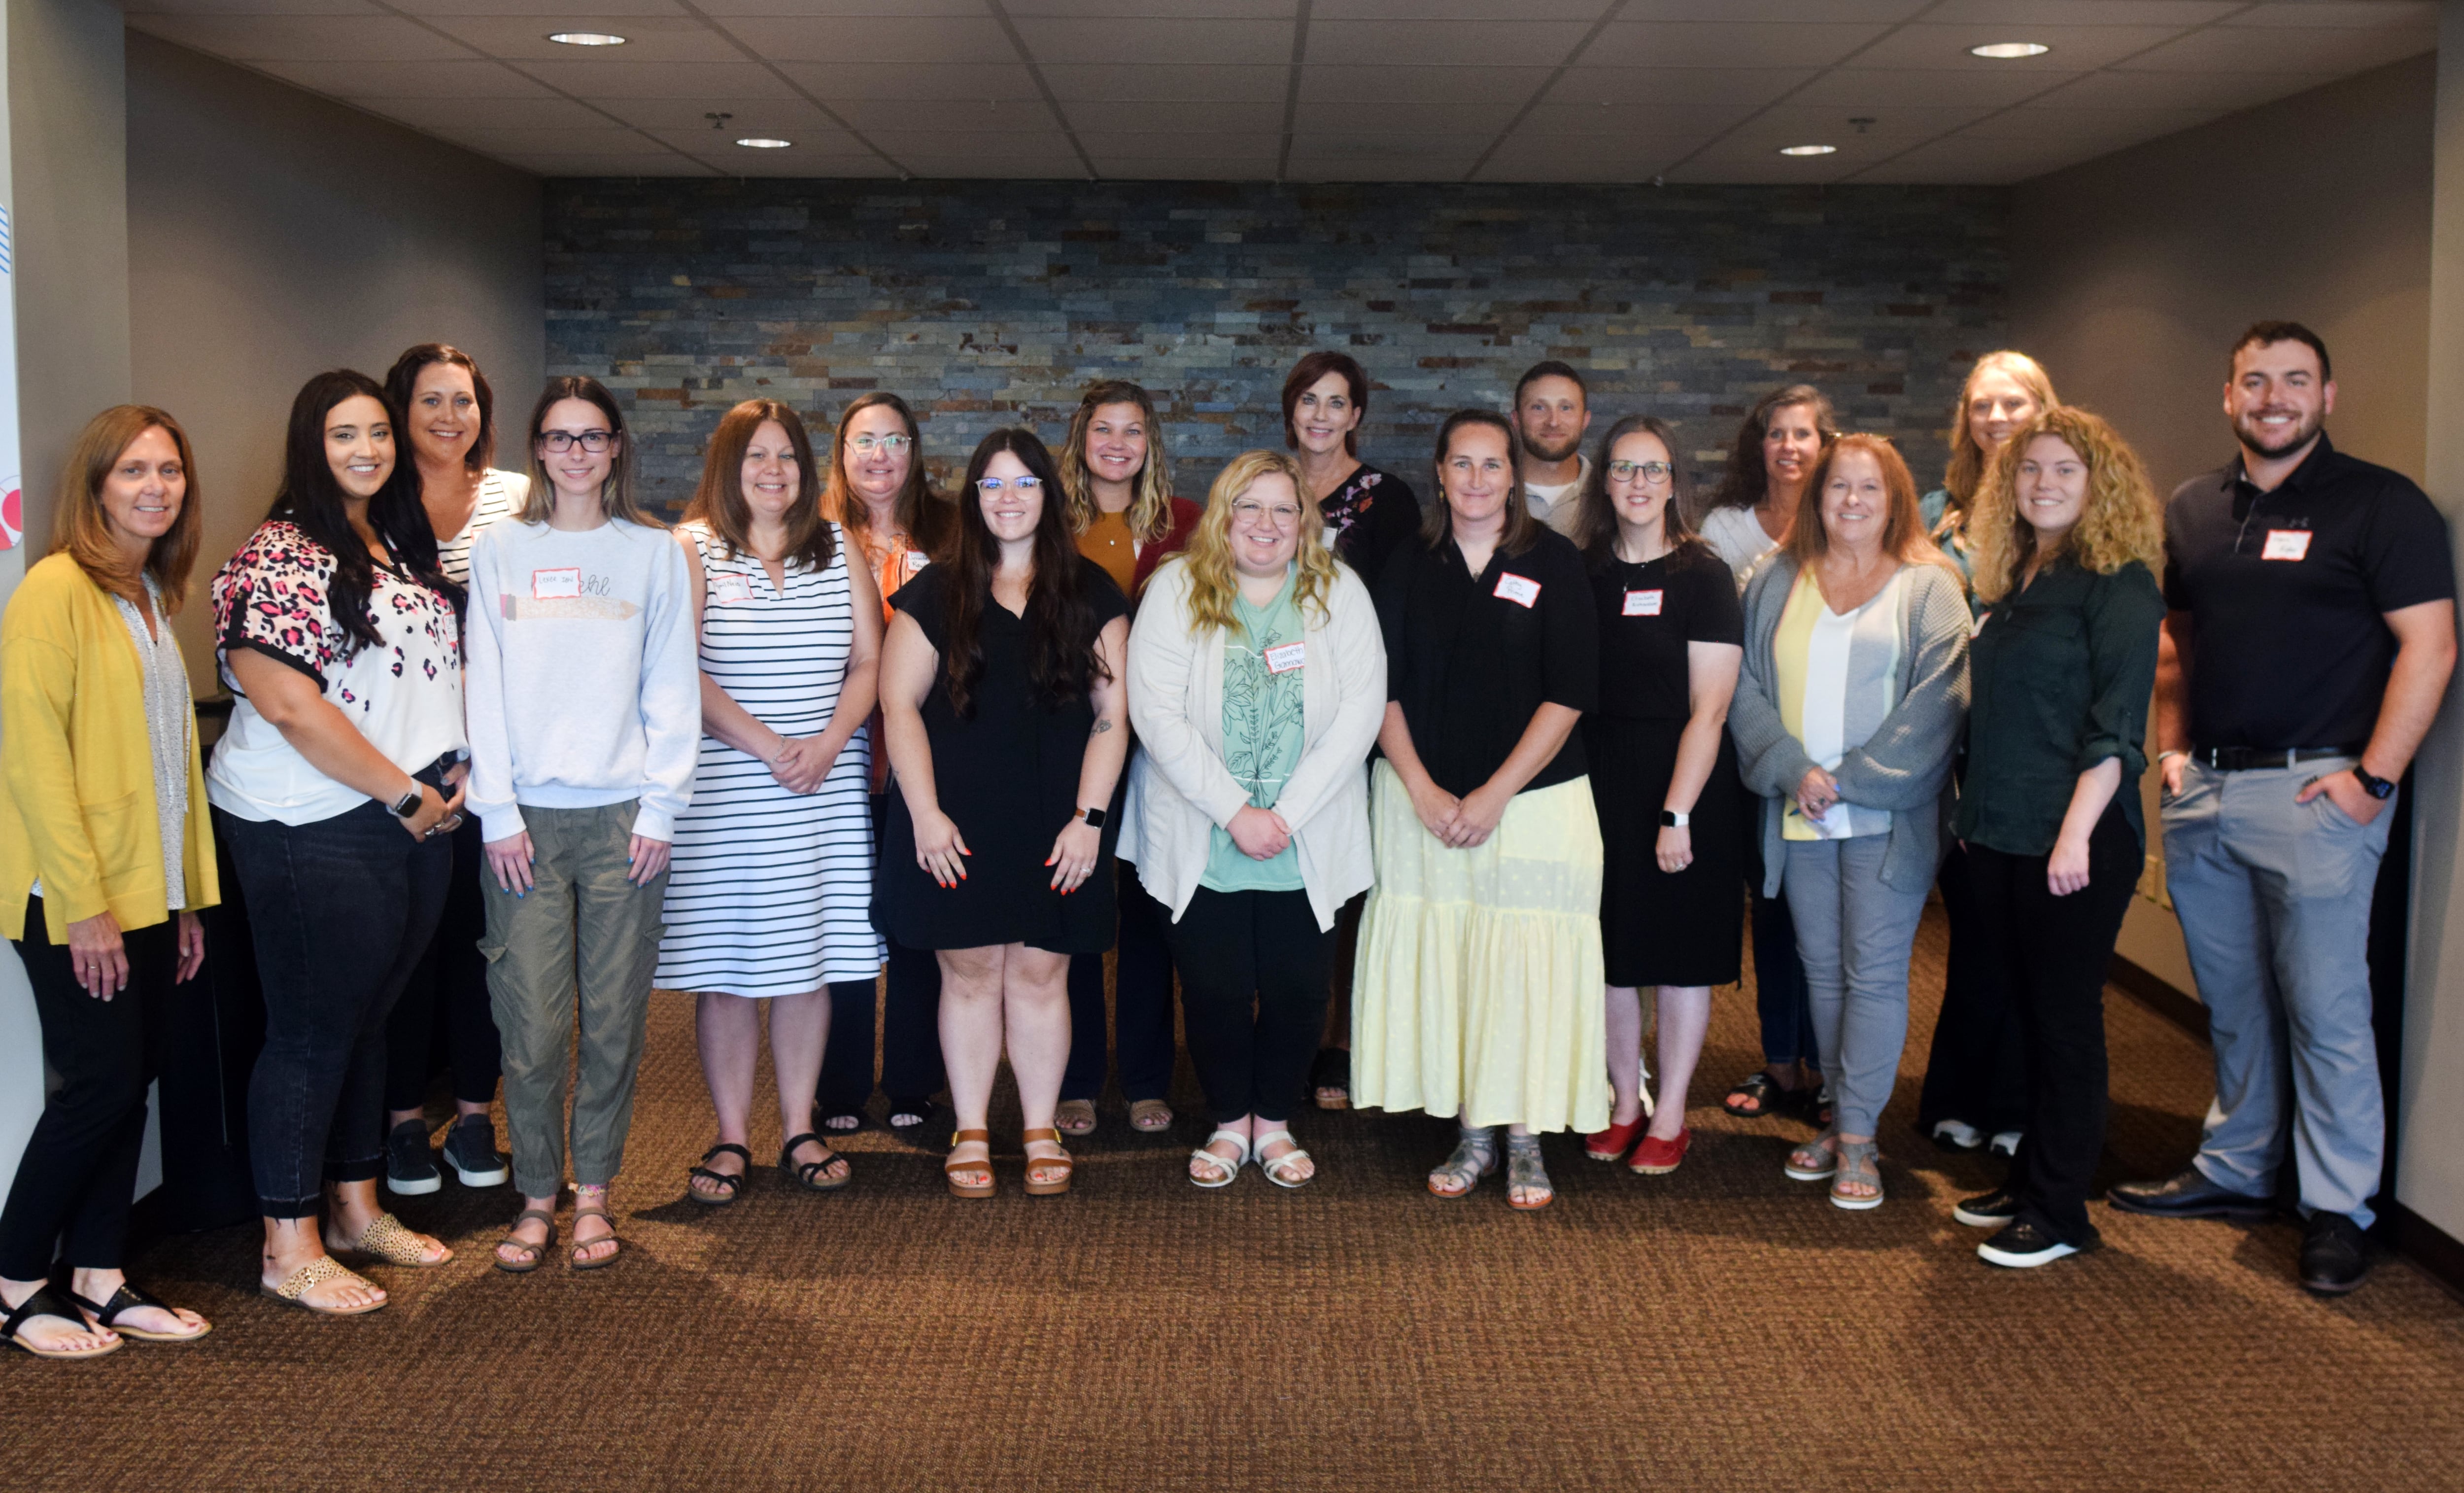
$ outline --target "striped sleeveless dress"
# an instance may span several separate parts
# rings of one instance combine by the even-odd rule
[[[780,785],[764,763],[709,735],[703,736],[691,805],[676,821],[656,986],[665,989],[769,998],[813,991],[829,982],[875,979],[886,951],[869,917],[874,852],[868,796],[869,735],[861,729],[839,754],[816,792],[798,797]],[[831,719],[855,638],[846,535],[833,523],[834,554],[825,569],[790,564],[783,595],[774,587],[761,562],[749,555],[729,556],[705,524],[680,526],[698,551],[707,580],[699,648],[700,668],[737,703],[783,736],[816,736]]]

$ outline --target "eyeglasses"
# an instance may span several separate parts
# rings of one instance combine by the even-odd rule
[[[616,440],[614,433],[603,428],[594,428],[576,433],[561,429],[541,432],[539,439],[543,449],[552,453],[561,454],[567,452],[577,444],[586,452],[596,454],[607,451]]]
[[[861,455],[870,456],[878,451],[895,455],[905,450],[913,443],[910,437],[900,434],[878,436],[866,432],[849,438],[847,445]]]
[[[1655,461],[1638,463],[1626,460],[1616,460],[1608,464],[1607,472],[1612,481],[1630,484],[1639,479],[1651,485],[1658,485],[1669,480],[1674,471],[1670,463]]]
[[[1022,495],[1038,494],[1042,486],[1041,480],[1033,475],[1024,475],[1005,482],[1001,479],[989,477],[979,480],[976,486],[984,496],[997,496],[1006,489]]]
[[[1277,530],[1296,528],[1302,516],[1298,505],[1287,504],[1266,505],[1251,499],[1242,499],[1232,503],[1231,516],[1237,523],[1252,528],[1259,527],[1263,521],[1269,522]]]

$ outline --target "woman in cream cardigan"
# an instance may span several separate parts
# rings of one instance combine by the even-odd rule
[[[1286,1118],[1301,1098],[1326,1009],[1336,911],[1372,881],[1365,759],[1383,718],[1386,653],[1367,586],[1325,549],[1315,505],[1291,456],[1263,450],[1237,456],[1218,478],[1187,551],[1156,569],[1130,636],[1130,711],[1140,748],[1132,767],[1121,844],[1147,891],[1169,911],[1189,1046],[1217,1129],[1189,1160],[1190,1180],[1203,1188],[1226,1187],[1253,1158],[1269,1180],[1287,1189],[1306,1184],[1316,1168],[1287,1129]]]

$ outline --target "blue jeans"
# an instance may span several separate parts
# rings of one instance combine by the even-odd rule
[[[247,821],[215,809],[214,830],[230,846],[241,882],[266,1011],[266,1037],[248,1087],[250,1152],[261,1214],[271,1219],[309,1218],[319,1211],[319,1181],[371,1180],[382,1174],[386,1017],[433,936],[451,882],[451,839],[414,841],[385,806],[371,801],[340,816],[301,825]]]

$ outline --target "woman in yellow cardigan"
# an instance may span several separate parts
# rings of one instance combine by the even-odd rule
[[[196,975],[205,950],[197,911],[220,900],[187,679],[167,618],[182,602],[199,540],[190,449],[180,425],[162,410],[124,405],[99,414],[78,437],[68,463],[49,557],[30,570],[0,621],[0,929],[18,951],[37,1002],[47,1061],[63,1080],[34,1129],[0,1216],[0,1334],[38,1356],[86,1359],[138,1341],[190,1342],[210,1329],[196,1312],[167,1306],[124,1280],[121,1259],[151,1082],[158,1070],[170,987]],[[47,1284],[56,1244],[74,1273],[66,1298]]]

